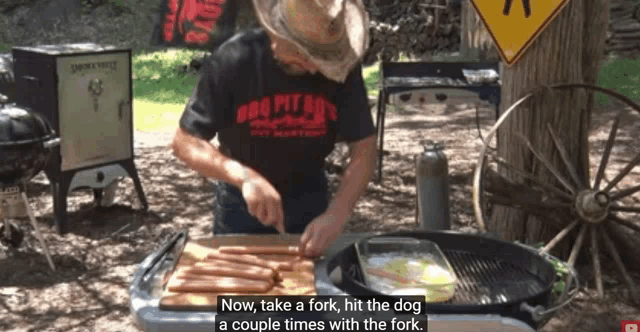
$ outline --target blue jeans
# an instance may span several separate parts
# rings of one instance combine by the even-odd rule
[[[213,234],[236,234],[240,233],[251,234],[278,234],[277,229],[265,226],[254,217],[249,214],[247,205],[240,191],[232,185],[222,182],[216,182],[214,186],[215,199],[214,206],[214,215]],[[285,217],[285,228],[287,232],[301,234],[309,223],[316,217],[324,213],[328,206],[329,195],[327,182],[325,177],[319,186],[305,187],[309,189],[299,189],[282,198]]]

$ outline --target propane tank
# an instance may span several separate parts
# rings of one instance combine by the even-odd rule
[[[424,151],[416,156],[416,168],[417,204],[416,223],[424,230],[450,230],[449,196],[448,169],[448,163],[447,158],[443,151],[445,145],[429,140],[421,141]]]

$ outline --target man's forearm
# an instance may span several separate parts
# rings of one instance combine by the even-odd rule
[[[188,137],[183,134],[178,134],[179,139],[174,142],[173,146],[174,154],[190,168],[200,173],[206,177],[223,181],[231,184],[240,189],[244,181],[254,173],[250,168],[227,156],[222,153],[210,143],[193,137]]]
[[[371,138],[367,138],[366,146],[352,156],[349,164],[342,176],[339,187],[334,197],[329,206],[328,211],[336,216],[342,222],[346,222],[355,207],[356,203],[363,195],[373,175],[375,167],[375,137]]]

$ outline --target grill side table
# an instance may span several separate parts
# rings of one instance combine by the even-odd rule
[[[384,134],[384,123],[386,112],[386,104],[390,103],[390,95],[419,90],[433,90],[434,100],[440,102],[445,102],[451,92],[455,90],[477,95],[478,99],[486,101],[495,106],[496,114],[496,120],[499,116],[500,94],[501,83],[496,79],[483,82],[474,82],[464,75],[464,70],[493,72],[494,76],[499,75],[499,64],[486,62],[380,62],[380,74],[381,78],[376,118],[376,123],[378,135],[378,173],[377,182],[381,181],[382,173]]]

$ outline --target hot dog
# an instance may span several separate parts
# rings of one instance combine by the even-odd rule
[[[210,259],[208,258],[200,262],[196,262],[193,266],[217,266],[226,267],[234,269],[246,270],[265,269],[270,269],[261,266],[230,261],[224,260],[214,259]]]
[[[191,267],[186,269],[185,272],[191,274],[200,274],[220,276],[236,277],[257,280],[271,281],[275,280],[276,272],[271,269],[261,267],[222,261],[210,261],[206,262],[198,262]]]
[[[206,279],[186,279],[188,280],[173,278],[171,279],[167,286],[168,291],[173,292],[186,292],[233,293],[267,293],[273,286],[273,284],[269,282],[261,280],[255,280],[240,278],[217,276],[206,276]]]
[[[223,246],[218,249],[221,253],[236,254],[252,254],[254,255],[263,254],[294,255],[299,255],[299,248],[296,246],[270,245],[272,246]]]
[[[254,255],[244,254],[232,254],[217,252],[208,254],[207,260],[213,259],[240,263],[244,264],[255,265],[276,270],[289,271],[293,270],[293,265],[289,262],[279,262],[266,260]]]
[[[180,269],[174,273],[174,278],[182,280],[190,280],[211,281],[215,282],[217,280],[222,277],[237,278],[232,276],[222,276],[207,274],[202,274],[197,272],[195,273],[188,268],[186,269]],[[259,280],[261,281],[266,281],[274,285],[276,280]],[[257,280],[259,279],[247,279],[249,280]],[[241,279],[246,279],[248,278],[238,278]],[[276,278],[277,280],[277,275]]]
[[[249,273],[255,274],[259,270],[259,274],[254,278],[249,279],[263,279],[261,276],[267,277],[267,275],[273,275],[270,281],[282,281],[282,276],[279,270],[275,268],[240,263],[214,259],[208,259],[195,264],[195,268],[210,266],[216,266],[227,267],[231,269],[238,270],[246,271]]]
[[[394,281],[404,283],[412,283],[412,280],[409,279],[405,277],[397,275],[391,272],[385,270],[381,268],[367,267],[366,272],[374,276],[381,277],[394,280]]]

